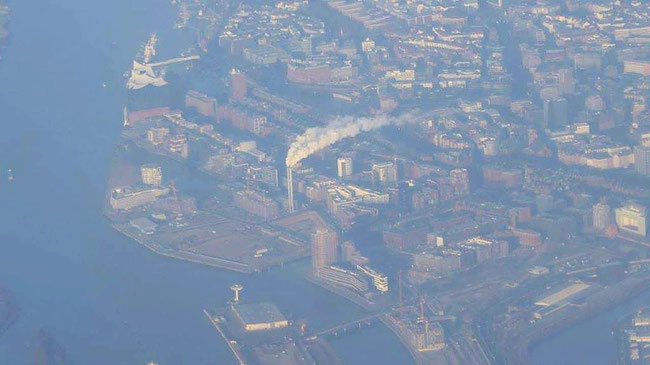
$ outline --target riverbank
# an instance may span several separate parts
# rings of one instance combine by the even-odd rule
[[[367,299],[355,292],[349,289],[340,286],[334,285],[330,283],[325,280],[318,278],[311,273],[301,273],[301,275],[305,280],[326,290],[332,293],[342,297],[357,305],[365,310],[370,311],[377,309],[377,304]]]
[[[197,263],[241,273],[250,274],[258,271],[247,265],[232,261],[215,257],[206,256],[186,251],[175,251],[161,246],[147,240],[143,237],[128,231],[125,226],[121,226],[113,222],[112,227],[117,231],[144,247],[153,252],[160,255],[193,263]]]
[[[540,321],[519,333],[515,337],[521,340],[513,342],[512,351],[508,351],[507,359],[509,363],[521,363],[522,359],[529,359],[536,348],[553,336],[587,321],[619,306],[637,297],[648,293],[650,289],[650,278],[646,276],[632,276],[615,286],[606,288],[588,299],[582,307],[554,315],[546,321]]]

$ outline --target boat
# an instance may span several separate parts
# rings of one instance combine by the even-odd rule
[[[152,33],[148,41],[145,46],[144,51],[143,57],[144,63],[149,63],[151,60],[156,54],[156,47],[158,40],[158,39],[155,33]]]

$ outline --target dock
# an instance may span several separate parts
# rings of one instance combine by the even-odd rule
[[[247,364],[239,346],[237,342],[233,340],[229,339],[221,327],[218,321],[215,320],[205,308],[203,311],[206,316],[217,330],[228,346],[239,365],[245,365]]]

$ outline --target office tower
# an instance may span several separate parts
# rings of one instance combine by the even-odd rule
[[[314,272],[318,272],[318,270],[331,264],[335,263],[339,260],[338,249],[338,235],[334,231],[327,229],[320,229],[311,235],[312,267]]]
[[[634,147],[635,169],[638,173],[646,176],[650,176],[650,147],[648,146],[639,145]]]
[[[230,95],[231,100],[239,100],[245,98],[247,95],[247,83],[246,76],[238,70],[233,69],[231,72],[231,97]]]
[[[604,203],[598,203],[592,206],[592,211],[593,225],[594,229],[600,231],[604,231],[611,223],[611,210],[610,206]]]
[[[351,158],[349,157],[341,157],[337,159],[338,177],[343,178],[341,177],[351,176],[353,173],[353,163]]]
[[[626,233],[633,234],[633,235],[645,237],[647,233],[647,218],[648,220],[647,208],[638,204],[630,203],[615,210],[615,215],[616,223],[620,231]]]
[[[141,166],[141,175],[142,183],[146,185],[156,186],[157,187],[162,184],[162,172],[160,166],[151,164]]]

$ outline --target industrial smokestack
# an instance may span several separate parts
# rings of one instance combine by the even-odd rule
[[[295,211],[294,199],[293,192],[293,177],[292,168],[288,166],[287,169],[287,181],[288,203],[288,207],[289,213],[294,213]]]
[[[314,153],[335,143],[343,139],[353,137],[362,132],[370,131],[388,125],[400,125],[411,122],[415,120],[410,114],[405,114],[397,117],[386,115],[378,115],[370,117],[366,117],[356,118],[352,116],[348,116],[338,117],[330,122],[325,127],[316,127],[307,129],[304,134],[297,137],[292,143],[287,153],[286,162],[287,167],[293,167],[301,161]]]

